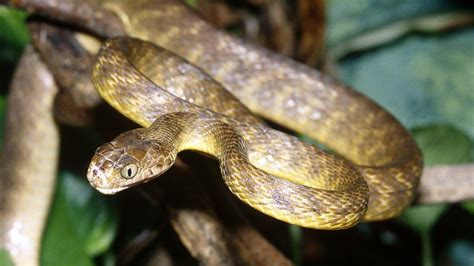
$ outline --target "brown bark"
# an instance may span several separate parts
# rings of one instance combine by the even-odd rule
[[[419,196],[415,203],[420,204],[449,203],[474,199],[474,164],[463,164],[461,165],[441,165],[429,167],[424,170],[419,190]]]

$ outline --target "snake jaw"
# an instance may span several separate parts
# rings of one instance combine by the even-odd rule
[[[91,164],[87,172],[87,178],[89,182],[93,187],[99,191],[104,194],[114,194],[119,191],[114,188],[104,187],[108,184],[107,180],[107,176],[99,169],[101,168],[94,164]]]
[[[128,188],[128,187],[109,188],[104,188],[96,187],[94,188],[100,192],[100,193],[108,195],[112,195],[117,193]]]
[[[108,181],[107,175],[100,169],[95,165],[91,164],[91,165],[88,170],[87,177],[90,184],[97,190],[103,194],[110,195],[116,194],[117,193],[128,188],[130,187],[119,183],[119,186],[113,186],[117,183],[112,183]]]

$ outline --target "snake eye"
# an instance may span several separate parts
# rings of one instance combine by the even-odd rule
[[[126,179],[130,179],[134,177],[137,173],[138,172],[138,168],[136,164],[129,164],[122,168],[121,172],[121,176]]]

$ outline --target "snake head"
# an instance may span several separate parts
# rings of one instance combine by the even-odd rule
[[[114,194],[120,191],[139,184],[147,182],[167,171],[173,164],[175,160],[176,154],[162,145],[158,141],[143,138],[143,128],[129,131],[121,134],[112,141],[101,146],[97,149],[92,159],[88,171],[87,176],[91,185],[103,194]]]

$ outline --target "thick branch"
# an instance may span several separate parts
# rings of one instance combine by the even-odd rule
[[[97,1],[54,0],[11,0],[9,4],[15,7],[26,9],[30,13],[46,17],[58,21],[74,25],[103,37],[112,37],[124,34],[123,30],[123,26],[119,18],[117,17],[111,12],[101,7]]]
[[[460,201],[474,199],[474,164],[464,164],[462,165],[444,165],[429,167],[424,170],[419,190],[419,196],[416,203],[421,204],[444,203],[458,202]]]

